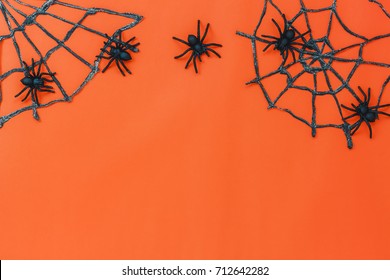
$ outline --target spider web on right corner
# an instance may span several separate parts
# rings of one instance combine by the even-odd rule
[[[387,17],[390,18],[390,12],[388,12],[382,3],[376,0],[368,0],[368,1],[373,3],[379,6]]]
[[[353,145],[351,131],[355,125],[347,122],[344,117],[340,99],[340,92],[346,93],[355,100],[361,100],[355,89],[351,84],[351,80],[360,66],[365,65],[376,66],[380,68],[390,69],[390,63],[363,59],[363,50],[370,44],[390,37],[390,33],[369,38],[353,32],[342,20],[337,9],[337,0],[333,0],[330,6],[314,9],[307,8],[303,0],[300,0],[300,10],[287,22],[287,26],[297,30],[293,23],[303,19],[306,30],[301,30],[302,34],[308,29],[307,39],[303,38],[305,44],[313,46],[311,50],[304,47],[294,49],[300,58],[292,62],[288,61],[271,71],[263,71],[264,66],[259,58],[258,44],[265,46],[265,41],[259,37],[259,32],[268,13],[272,8],[282,19],[285,13],[271,0],[264,0],[264,4],[260,19],[252,34],[237,32],[240,36],[250,39],[252,47],[254,66],[256,77],[246,84],[257,84],[261,89],[270,109],[280,109],[311,128],[313,137],[317,134],[317,130],[323,128],[335,128],[343,131],[350,149]],[[281,100],[293,90],[303,93],[309,93],[311,97],[310,111],[310,118],[301,116],[285,105],[279,105]],[[326,123],[318,122],[317,109],[317,99],[322,96],[330,96],[336,108],[338,121]],[[334,48],[331,38],[334,24],[338,24],[347,35],[360,41],[341,48]],[[311,22],[311,15],[320,13],[329,13],[329,20],[325,35],[316,37],[313,33]],[[268,80],[276,76],[283,76],[286,82],[281,90],[276,93],[271,92],[266,85]],[[337,64],[354,65],[347,73],[341,73],[333,66]],[[304,75],[311,75],[311,85],[303,85],[296,82]],[[378,106],[380,102],[390,78],[387,78],[378,97]],[[318,80],[320,75],[324,77],[326,89],[320,88]],[[355,57],[344,56],[345,53],[350,53],[354,48],[356,52]],[[384,7],[380,5],[383,11],[388,15]],[[313,61],[317,61],[317,67]],[[375,0],[369,1],[379,3]]]

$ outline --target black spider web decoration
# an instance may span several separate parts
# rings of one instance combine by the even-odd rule
[[[377,62],[363,59],[364,49],[369,45],[380,40],[390,37],[390,33],[369,38],[352,31],[344,22],[340,16],[337,7],[337,0],[333,0],[330,6],[317,9],[311,9],[306,7],[304,0],[299,0],[300,6],[298,13],[286,21],[286,27],[294,30],[300,37],[301,46],[293,46],[291,53],[296,54],[298,58],[291,62],[284,55],[283,62],[272,71],[262,71],[263,66],[260,61],[258,48],[263,49],[271,40],[261,36],[260,30],[264,23],[264,19],[271,8],[281,18],[285,17],[283,12],[273,0],[265,0],[260,18],[252,34],[237,32],[240,36],[250,39],[252,48],[256,77],[246,84],[258,84],[268,104],[268,109],[277,109],[288,113],[293,117],[311,128],[312,136],[316,136],[318,129],[327,128],[334,128],[343,131],[349,148],[353,148],[352,135],[358,124],[345,120],[347,112],[343,111],[339,96],[341,92],[347,92],[351,101],[362,101],[357,92],[357,85],[351,85],[351,80],[360,66],[365,65],[377,66],[384,69],[390,69],[390,63]],[[306,118],[297,114],[290,109],[279,105],[280,101],[292,90],[311,95],[311,118]],[[339,122],[323,123],[317,121],[317,99],[321,96],[330,96],[337,110]],[[330,37],[335,23],[341,26],[342,30],[359,42],[337,49],[333,45]],[[325,12],[329,13],[329,22],[324,35],[320,37],[313,35],[310,16]],[[282,90],[273,97],[264,82],[277,75],[285,77],[286,83]],[[334,62],[354,65],[347,75],[339,73],[333,66]],[[312,75],[312,86],[298,85],[297,81],[304,75]],[[326,83],[326,89],[320,89],[318,85],[318,78],[320,74],[324,76]],[[377,106],[379,106],[382,96],[389,81],[389,77],[384,83],[379,94]],[[298,30],[294,23],[303,18],[305,26],[302,30]],[[356,57],[350,58],[342,55],[356,48]],[[292,74],[292,69],[299,67],[298,74]],[[388,15],[384,7],[380,5],[383,11]],[[313,66],[316,60],[319,66]],[[376,0],[368,0],[379,4]],[[333,81],[337,80],[337,86]]]
[[[87,84],[98,73],[101,60],[98,56],[102,56],[111,43],[118,41],[119,34],[134,27],[142,20],[142,16],[136,14],[124,12],[118,12],[103,8],[88,8],[56,0],[47,0],[39,7],[20,0],[0,0],[0,11],[8,31],[3,34],[0,33],[0,47],[3,42],[11,41],[15,52],[19,61],[20,66],[7,70],[0,74],[0,104],[3,105],[4,97],[1,88],[1,84],[8,78],[14,75],[18,75],[18,82],[23,77],[22,73],[26,72],[23,62],[28,62],[28,72],[40,66],[50,75],[53,81],[51,84],[55,86],[60,96],[53,99],[47,102],[40,104],[32,99],[32,104],[22,107],[9,113],[4,114],[0,108],[0,128],[5,123],[14,117],[26,111],[32,111],[34,118],[39,120],[38,109],[47,107],[60,102],[71,102],[74,96],[78,94]],[[80,64],[73,67],[80,68],[84,67],[88,73],[81,83],[76,89],[70,90],[66,89],[62,82],[54,75],[59,72],[51,66],[53,62],[52,56],[61,50],[64,51]],[[68,45],[69,41],[73,38],[78,31],[99,37],[101,41],[101,49],[93,51],[93,59],[84,58],[75,48]],[[87,22],[93,17],[97,17],[101,15],[119,17],[127,22],[126,25],[116,29],[110,27],[111,30],[116,30],[110,35],[88,26]],[[46,36],[45,40],[53,41],[54,45],[48,50],[42,51],[35,40],[31,38],[32,26]],[[60,38],[51,32],[49,27],[39,22],[39,19],[48,17],[53,21],[53,25],[62,23],[66,28],[65,36]],[[80,15],[78,20],[72,20],[58,15],[54,9],[59,7],[62,9],[69,9]],[[34,57],[24,54],[23,47],[20,43],[21,38],[33,49]],[[84,45],[79,47],[91,49],[89,45]],[[26,104],[19,101],[21,106]],[[32,59],[36,60],[30,65]],[[105,24],[109,25],[109,21]]]

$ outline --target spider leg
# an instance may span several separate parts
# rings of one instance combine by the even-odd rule
[[[287,30],[288,28],[288,22],[284,13],[283,15],[282,13],[282,17],[284,22],[284,30]]]
[[[42,73],[41,72],[40,77],[44,76],[48,76],[53,77],[56,73],[55,72],[51,74],[49,73]]]
[[[133,45],[127,45],[125,49],[126,50],[128,49],[134,52],[139,52],[139,49],[137,47],[142,43],[137,42],[139,43],[137,43]]]
[[[388,107],[390,106],[390,104],[383,104],[385,105],[381,105],[369,107],[369,109],[377,109],[381,108]]]
[[[32,62],[31,69],[32,67],[31,71],[33,75],[33,76],[37,76],[35,72],[35,68],[34,63],[35,63],[33,58],[32,57]]]
[[[385,112],[377,111],[378,114],[387,115],[385,116],[390,116],[390,114]]]
[[[201,36],[200,35],[200,20],[198,20],[197,23],[197,37],[200,41]]]
[[[25,61],[21,62],[23,63],[25,71],[28,72],[28,66],[26,62]]]
[[[54,90],[46,89],[39,89],[39,91],[44,92],[56,93],[55,92]]]
[[[261,35],[261,37],[268,38],[276,40],[279,40],[281,38],[273,37],[275,36],[265,35]]]
[[[133,37],[124,43],[127,44],[128,44],[136,38],[135,36]]]
[[[179,55],[174,57],[176,59],[181,58],[182,57],[190,51],[193,49],[189,48],[186,50],[186,51]]]
[[[353,114],[347,117],[343,118],[343,120],[346,120],[359,115],[360,114],[357,113]]]
[[[193,57],[194,57],[194,53],[192,53],[186,64],[185,69],[187,69],[190,63],[191,62]]]
[[[287,61],[289,55],[289,51],[288,50],[283,52],[282,53],[283,60],[282,65],[286,65],[285,64]]]
[[[114,61],[115,59],[116,58],[111,58],[111,59],[106,66],[102,71],[102,73],[104,73]]]
[[[341,103],[341,107],[345,109],[353,112],[356,113],[356,110],[353,109],[342,104]]]
[[[195,72],[198,73],[198,71],[196,61],[196,57],[199,55],[194,55],[193,59],[194,69],[195,67]]]
[[[273,43],[269,43],[263,50],[264,53],[269,47],[273,45]]]
[[[209,55],[207,48],[205,51],[205,54],[209,57],[210,57],[210,53]]]
[[[362,123],[362,120],[360,120],[355,124],[357,125],[353,128],[352,129],[350,133],[352,135],[356,134],[355,133],[360,127]]]
[[[302,47],[306,45],[303,44],[298,42],[293,42],[289,44],[292,45],[297,45]]]
[[[209,23],[208,23],[205,30],[205,34],[204,32],[202,39],[201,40],[202,44],[205,39],[208,33],[208,32],[210,25]]]
[[[119,60],[119,62],[125,69],[129,74],[133,74],[132,73],[125,64],[122,60]]]
[[[296,61],[296,56],[293,50],[290,50],[292,54],[294,62],[295,64],[297,60]]]
[[[201,55],[198,55],[198,58],[200,62],[202,62]]]
[[[117,43],[122,44],[124,43],[122,36],[122,32],[119,32],[118,37],[119,41],[118,39]]]
[[[100,55],[95,57],[99,58],[110,59],[111,59],[111,57],[103,56],[104,55]]]
[[[115,48],[118,49],[123,50],[123,49],[122,45],[117,42],[113,42],[115,43]]]
[[[38,97],[37,91],[35,88],[32,93],[32,99],[35,104],[39,106],[40,105]]]
[[[42,64],[41,62],[38,67],[37,74],[39,76],[40,76]]]
[[[189,43],[188,43],[185,41],[176,37],[172,37],[173,39],[178,41],[184,44],[185,44],[190,47]]]
[[[130,42],[134,40],[137,37],[132,37],[131,39],[123,43],[124,48],[122,49],[124,50],[128,50],[128,49],[134,52],[138,52],[137,46],[141,45],[140,44],[139,42],[133,45],[130,44]]]
[[[289,49],[285,50],[285,54],[286,54],[284,63],[283,64],[284,66],[287,61],[289,56],[289,50],[287,50]]]
[[[54,82],[54,80],[45,78],[40,78],[44,81],[49,82]]]
[[[24,89],[14,96],[15,98],[18,97],[30,87],[28,87],[26,86]]]
[[[220,44],[215,43],[211,43],[209,44],[204,44],[205,47],[213,46],[218,47],[222,47],[222,45]]]
[[[100,50],[109,55],[110,55],[110,51],[109,53],[106,49],[102,48]]]
[[[295,50],[295,51],[300,53],[301,51],[302,50],[293,46],[295,45],[290,44],[289,48],[287,48],[291,50]]]
[[[282,32],[280,27],[274,19],[272,19],[273,24],[274,23],[278,30],[280,35],[281,38],[283,34],[283,32]]]
[[[33,89],[30,88],[30,89],[26,95],[22,100],[22,102],[23,102],[28,98],[31,93],[32,93]]]
[[[271,43],[275,44],[275,42],[273,41],[266,40],[262,38],[260,38],[256,36],[254,37],[255,39],[256,40],[260,42],[266,43],[267,44]]]
[[[48,85],[44,85],[40,87],[44,88],[53,89],[53,87]]]
[[[360,86],[358,86],[358,88],[364,97],[364,102],[367,102],[367,96],[365,92],[364,92]]]
[[[221,58],[221,55],[214,50],[209,48],[206,48],[207,50],[213,53],[220,58]]]
[[[369,129],[370,133],[370,138],[372,138],[372,129],[370,124],[367,120],[363,118],[364,123],[365,122]]]
[[[124,77],[125,75],[125,74],[120,65],[118,61],[120,60],[116,59],[115,58],[115,62],[118,68],[122,74]]]
[[[296,37],[292,40],[290,41],[295,41],[299,39],[304,37],[305,36],[311,32],[309,31],[308,31],[304,33],[299,35],[299,36]]]

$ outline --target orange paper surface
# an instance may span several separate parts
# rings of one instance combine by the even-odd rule
[[[126,33],[125,38],[136,35],[141,50],[128,65],[134,74],[123,77],[113,65],[105,74],[99,73],[70,104],[61,103],[39,111],[41,121],[35,121],[29,111],[8,122],[0,131],[0,259],[390,259],[390,196],[389,167],[390,119],[383,116],[373,124],[373,139],[369,139],[368,129],[364,123],[354,137],[354,150],[347,149],[342,130],[320,129],[316,138],[312,138],[310,129],[287,114],[276,110],[267,110],[267,103],[258,87],[244,85],[255,77],[251,45],[248,39],[235,35],[236,31],[252,33],[258,21],[263,4],[262,0],[212,0],[185,1],[181,0],[68,1],[85,6],[95,6],[136,13],[145,16],[140,24]],[[378,7],[366,0],[340,0],[338,6],[339,12],[350,28],[369,37],[390,32],[390,21]],[[172,58],[185,50],[185,46],[173,40],[172,35],[185,39],[189,33],[195,33],[197,19],[202,20],[202,31],[208,22],[212,24],[206,41],[224,44],[218,51],[223,59],[213,56],[198,64],[200,73],[196,75],[192,67],[184,71],[186,59],[176,60]],[[375,99],[389,73],[387,69],[367,66],[360,69],[351,84],[355,87],[371,88]],[[62,66],[61,75],[70,85],[77,82],[77,64],[59,57],[57,63]],[[390,60],[388,40],[366,49],[367,56],[385,62]],[[80,36],[78,49],[84,54],[97,54],[102,44]],[[276,1],[288,18],[296,14],[300,1]],[[317,115],[325,118],[334,116],[334,107],[325,98]],[[291,106],[310,110],[310,101],[291,98]],[[314,18],[313,29],[326,28],[328,17]],[[341,32],[335,30],[334,44],[350,40]],[[271,48],[265,55],[280,63],[280,55]],[[331,1],[304,1],[315,7],[330,5]],[[266,34],[277,34],[274,25],[269,21]],[[115,19],[95,24],[102,27],[115,24]],[[390,87],[384,94],[383,103],[390,103]],[[8,63],[4,51],[1,55],[2,68]],[[6,89],[4,82],[3,94],[15,95],[15,91]],[[20,84],[11,84],[10,88],[20,89]],[[16,107],[21,99],[14,99]]]

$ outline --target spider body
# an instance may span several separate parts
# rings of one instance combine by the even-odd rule
[[[281,38],[278,39],[275,44],[275,49],[276,49],[282,52],[286,51],[291,45],[295,36],[295,34],[294,30],[290,29],[287,29],[282,35],[281,33]]]
[[[41,73],[41,69],[42,63],[39,64],[37,72],[35,72],[34,60],[32,59],[31,69],[29,72],[29,67],[26,62],[23,62],[24,66],[24,71],[25,77],[20,80],[23,85],[25,86],[22,91],[15,95],[15,97],[19,97],[21,95],[27,90],[29,90],[25,96],[22,100],[23,103],[31,94],[32,101],[39,106],[38,92],[47,92],[54,93],[53,87],[46,85],[46,82],[53,82],[52,79],[45,78],[45,76],[53,77],[55,73],[49,74],[51,73]]]
[[[209,22],[206,27],[205,33],[201,37],[200,30],[200,20],[198,20],[197,31],[197,36],[192,34],[188,35],[187,41],[185,41],[176,37],[172,38],[188,46],[189,47],[186,51],[179,55],[173,58],[177,59],[182,57],[189,52],[193,52],[192,53],[185,66],[186,70],[192,61],[193,63],[196,74],[198,71],[196,59],[202,62],[201,56],[205,53],[208,57],[210,56],[209,52],[211,52],[217,56],[217,57],[221,58],[220,54],[214,50],[209,47],[222,47],[222,44],[211,43],[205,44],[204,41],[208,33],[208,32],[210,26]]]
[[[379,105],[375,106],[370,106],[371,92],[370,87],[367,94],[363,91],[361,87],[358,87],[364,98],[364,100],[360,100],[358,97],[359,105],[351,104],[352,107],[348,107],[342,104],[341,107],[354,113],[343,119],[345,121],[351,118],[355,117],[359,117],[359,120],[352,125],[351,126],[351,135],[353,135],[360,127],[363,122],[368,126],[370,133],[370,138],[372,138],[372,128],[370,123],[372,123],[379,119],[379,114],[390,116],[390,114],[383,112],[379,110],[380,108],[389,107],[390,104]]]
[[[137,43],[133,45],[130,43],[136,38],[134,37],[125,42],[121,39],[123,38],[120,32],[119,35],[113,37],[107,42],[105,42],[106,46],[108,45],[109,50],[107,50],[107,47],[100,49],[108,56],[100,55],[96,57],[106,59],[110,60],[102,71],[103,74],[110,66],[114,61],[117,67],[120,71],[123,76],[125,76],[125,72],[123,71],[122,66],[126,71],[127,73],[132,74],[132,73],[125,64],[125,62],[132,60],[132,55],[131,57],[130,51],[135,53],[140,51],[137,47],[141,44]]]
[[[376,122],[374,121],[378,119],[378,113],[375,111],[369,108],[368,104],[369,103],[365,102],[357,106],[356,107],[356,111],[358,115],[370,122]]]
[[[22,84],[28,87],[38,88],[44,86],[44,81],[40,78],[34,78],[26,77],[21,80]]]
[[[200,40],[194,35],[189,35],[188,38],[188,42],[190,46],[196,54],[200,56],[201,55],[206,52],[206,49]]]
[[[303,44],[295,41],[301,38],[306,43],[304,36],[308,34],[310,31],[300,34],[293,26],[289,26],[286,18],[283,13],[284,27],[283,31],[276,21],[273,18],[272,21],[276,27],[279,33],[279,37],[268,35],[261,35],[262,37],[268,39],[256,38],[268,45],[263,49],[263,53],[264,52],[273,45],[276,50],[280,51],[281,56],[283,57],[283,61],[282,65],[286,64],[290,51],[293,57],[295,63],[296,61],[296,57],[294,51],[297,50],[296,47],[297,46],[301,48],[305,46],[307,47],[307,44]]]
[[[120,60],[127,61],[132,60],[131,54],[128,52],[119,48],[111,47],[110,52],[110,56],[116,58]]]

